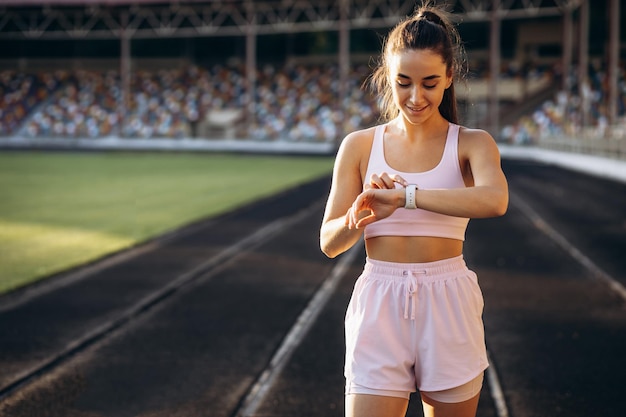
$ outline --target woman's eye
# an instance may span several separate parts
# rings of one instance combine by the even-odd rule
[[[406,88],[410,86],[410,83],[403,83],[399,81],[398,80],[397,85],[402,88]]]
[[[424,88],[428,89],[432,89],[436,87],[437,84],[432,84],[434,85],[424,85]]]

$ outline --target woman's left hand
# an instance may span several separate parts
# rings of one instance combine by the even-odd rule
[[[372,188],[379,189],[395,189],[397,184],[405,188],[408,184],[406,180],[402,176],[395,174],[390,175],[384,172],[379,175],[373,173],[370,178],[370,182],[364,185],[364,191]]]

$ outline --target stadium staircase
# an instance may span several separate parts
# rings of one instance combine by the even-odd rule
[[[499,125],[503,126],[515,124],[522,116],[531,114],[545,102],[553,98],[561,88],[559,79],[554,79],[548,86],[525,97],[518,102],[501,106],[499,114]]]

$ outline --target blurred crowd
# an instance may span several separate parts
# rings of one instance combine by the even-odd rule
[[[315,138],[336,138],[342,131],[347,132],[373,124],[377,117],[376,102],[360,87],[368,73],[368,69],[364,67],[354,67],[348,78],[344,101],[340,103],[340,80],[338,67],[334,65],[310,67],[299,65],[285,68],[278,71],[273,66],[265,66],[258,75],[258,84],[256,101],[258,105],[254,122],[250,130],[250,136],[256,139],[275,138],[292,141],[301,140],[315,140]]]
[[[62,81],[62,77],[58,74],[46,73],[33,74],[14,71],[0,71],[0,136],[5,136],[14,132],[31,113],[48,98],[51,93],[57,89]]]
[[[210,111],[245,109],[247,101],[245,86],[246,81],[242,68],[217,65],[209,69],[196,66],[180,69],[149,71],[134,71],[130,77],[130,96],[123,107],[120,73],[114,71],[102,72],[81,70],[31,74],[8,71],[0,72],[0,136],[19,134],[26,137],[96,138],[114,136],[133,138],[171,138],[194,137]],[[237,121],[237,137],[250,137],[258,140],[325,141],[335,140],[340,131],[370,125],[376,120],[376,104],[360,87],[367,74],[367,68],[356,67],[351,70],[344,102],[339,103],[340,89],[337,65],[293,65],[280,68],[266,64],[257,74],[255,105],[250,125]]]
[[[256,94],[253,115],[245,115],[247,105],[246,78],[242,67],[219,65],[208,68],[193,66],[187,68],[149,71],[138,70],[130,74],[130,96],[122,107],[122,82],[118,71],[94,71],[74,70],[32,73],[12,71],[0,71],[0,136],[84,138],[98,138],[114,136],[129,138],[177,138],[203,136],[201,128],[212,111],[240,109],[240,119],[232,122],[236,137],[261,140],[312,141],[332,141],[347,132],[374,124],[378,116],[376,100],[361,86],[371,70],[365,66],[351,67],[342,103],[339,70],[336,64],[312,65],[287,65],[279,67],[267,64],[256,72]],[[517,123],[503,128],[500,138],[511,143],[527,143],[536,141],[545,136],[577,133],[584,124],[602,132],[607,126],[606,95],[606,71],[598,65],[590,72],[590,83],[584,91],[584,97],[579,97],[575,71],[569,74],[571,89],[560,93],[552,100],[546,102],[532,114],[521,118]],[[504,78],[542,76],[546,68],[520,68],[510,65],[504,68],[500,76]],[[623,68],[620,73],[618,113],[623,118],[626,110],[626,83]],[[582,121],[580,108],[587,105],[588,120]],[[481,65],[472,68],[472,76],[481,77]]]
[[[590,66],[589,81],[579,90],[577,68],[573,68],[566,76],[569,88],[558,92],[552,99],[546,101],[531,114],[522,117],[517,123],[504,127],[500,135],[503,140],[516,144],[523,144],[536,143],[543,138],[552,137],[572,137],[587,136],[595,138],[603,138],[609,131],[608,110],[607,106],[608,98],[608,79],[607,72],[602,63],[597,62]],[[622,126],[626,125],[626,70],[621,66],[618,76],[617,112],[618,124]]]

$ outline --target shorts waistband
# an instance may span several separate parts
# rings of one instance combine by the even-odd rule
[[[397,278],[401,279],[405,278],[409,275],[416,277],[424,281],[434,281],[448,277],[468,270],[463,255],[455,257],[426,263],[400,263],[376,260],[370,258],[366,258],[366,263],[364,267],[364,271],[379,277],[384,276],[392,279]]]

